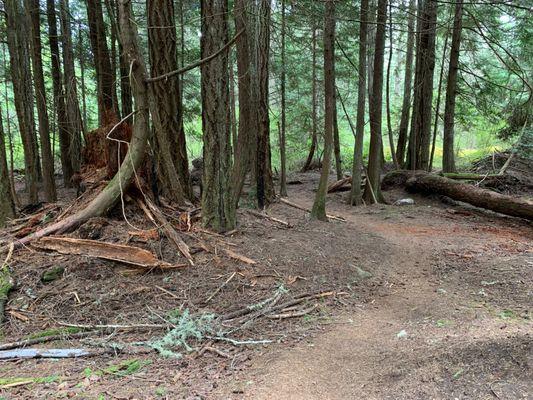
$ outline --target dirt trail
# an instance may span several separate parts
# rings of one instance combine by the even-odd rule
[[[531,264],[531,231],[522,226],[516,228],[483,216],[480,224],[463,216],[448,221],[446,211],[420,207],[401,215],[385,215],[377,208],[370,208],[368,213],[357,213],[338,202],[329,202],[328,210],[347,219],[348,229],[379,236],[383,246],[392,250],[387,254],[379,254],[379,262],[392,267],[381,284],[387,289],[356,311],[338,316],[325,332],[290,349],[280,349],[255,360],[252,372],[244,375],[236,386],[244,392],[234,397],[249,399],[478,399],[525,399],[531,391],[531,374],[529,370],[531,327],[529,320],[531,277],[521,275]],[[292,200],[309,205],[309,194],[299,197],[297,192]],[[518,283],[518,287],[510,288],[512,283]],[[516,296],[508,295],[511,290]]]

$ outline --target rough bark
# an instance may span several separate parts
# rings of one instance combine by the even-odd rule
[[[432,115],[433,80],[435,65],[435,49],[437,4],[437,0],[426,0],[420,3],[418,19],[418,32],[416,66],[415,73],[414,88],[413,113],[412,117],[408,159],[408,163],[412,169],[418,169],[427,170],[429,164],[430,150]]]
[[[28,193],[28,199],[30,203],[34,204],[38,202],[38,189],[37,185],[39,177],[38,165],[39,163],[36,146],[33,106],[33,98],[28,49],[28,39],[25,30],[25,20],[20,0],[6,0],[4,4],[7,22],[7,39],[10,56],[10,65],[13,87],[15,104],[24,153],[26,186]]]
[[[315,153],[317,146],[318,139],[317,126],[318,122],[317,109],[317,84],[316,63],[317,41],[316,28],[313,27],[312,32],[312,81],[312,123],[311,144],[307,159],[306,160],[304,165],[301,170],[303,172],[307,171],[312,163]]]
[[[53,86],[53,92],[59,140],[60,155],[63,177],[63,182],[66,187],[70,186],[70,181],[73,174],[73,169],[69,154],[70,143],[70,139],[66,122],[67,121],[65,100],[62,79],[60,54],[57,27],[57,20],[54,0],[47,0],[47,9],[48,35],[51,57],[51,71]]]
[[[280,135],[279,145],[280,149],[280,195],[285,197],[287,196],[286,177],[286,92],[286,58],[285,54],[286,50],[286,28],[285,5],[285,0],[281,0],[281,76],[280,80],[281,102],[281,112]]]
[[[457,87],[458,70],[460,47],[462,24],[463,0],[457,0],[455,7],[454,24],[452,36],[452,40],[450,54],[445,105],[444,122],[443,164],[443,172],[455,172],[454,145],[454,128],[455,106]]]
[[[373,92],[369,102],[370,129],[371,131],[368,167],[367,179],[365,187],[364,196],[365,201],[370,204],[383,201],[380,189],[380,177],[382,161],[381,159],[382,145],[382,117],[383,95],[383,75],[385,44],[385,34],[387,15],[387,0],[379,0],[377,9],[374,59],[373,68]]]
[[[386,108],[387,126],[389,142],[390,149],[391,155],[395,168],[399,170],[399,164],[396,155],[392,130],[391,113],[390,85],[390,76],[393,53],[393,33],[392,10],[392,2],[389,2],[389,52],[387,65],[386,84]]]
[[[15,214],[14,200],[12,196],[12,191],[8,168],[6,151],[5,142],[5,138],[2,119],[2,113],[0,109],[0,227],[3,227],[8,218],[12,218]]]
[[[360,12],[359,35],[358,87],[358,91],[357,112],[355,134],[354,154],[354,158],[352,170],[352,181],[357,184],[352,184],[349,199],[349,204],[357,206],[363,204],[361,187],[363,163],[363,148],[365,117],[366,78],[366,54],[368,23],[368,8],[369,4],[368,0],[361,0]]]
[[[403,88],[403,99],[402,104],[397,146],[396,155],[398,162],[402,165],[404,165],[405,153],[406,148],[409,124],[409,119],[411,107],[412,80],[413,72],[413,59],[414,53],[415,31],[416,0],[410,0],[409,5],[407,46],[406,50],[404,83]]]
[[[335,43],[335,4],[334,0],[327,0],[325,5],[324,28],[324,85],[325,95],[324,156],[319,185],[314,201],[311,213],[311,218],[323,221],[327,221],[326,210],[326,198],[331,161],[334,124],[335,102],[335,61],[334,57]]]
[[[167,79],[151,83],[150,88],[151,105],[150,109],[155,130],[155,153],[158,159],[157,177],[166,196],[182,204],[185,198],[192,199],[193,195],[189,181],[188,163],[180,91],[180,76],[174,76]],[[147,5],[148,27],[148,38],[151,76],[154,77],[178,69],[177,46],[173,0],[148,0]]]
[[[66,102],[66,116],[67,118],[66,125],[69,135],[70,142],[69,149],[69,155],[74,172],[79,171],[81,167],[81,141],[82,127],[79,104],[77,94],[77,87],[75,71],[71,32],[71,23],[69,5],[69,0],[59,0],[61,21],[64,75],[64,82]]]
[[[468,203],[477,207],[483,208],[507,215],[533,220],[533,202],[524,199],[503,195],[486,189],[452,180],[436,175],[427,174],[421,173],[407,180],[406,185],[407,189],[414,192],[418,192],[426,194],[438,194],[446,196],[456,200]]]
[[[342,163],[340,143],[339,128],[338,124],[337,101],[336,95],[335,93],[334,110],[334,118],[333,141],[333,148],[335,159],[335,168],[337,179],[342,179],[343,175]]]
[[[201,66],[202,106],[203,150],[204,170],[203,174],[202,217],[204,226],[218,232],[230,230],[235,227],[235,205],[232,201],[230,188],[231,156],[231,130],[229,102],[228,67],[228,58],[226,52],[211,61]],[[214,53],[226,43],[228,38],[227,8],[227,0],[202,0],[201,5],[202,24],[201,49],[202,58]]]
[[[50,134],[45,85],[43,70],[42,55],[42,47],[40,33],[40,11],[39,0],[25,0],[25,6],[30,28],[30,41],[31,57],[36,101],[39,127],[39,134],[41,149],[42,169],[45,198],[46,201],[51,202],[56,201],[56,191],[54,175],[54,162],[50,140]]]

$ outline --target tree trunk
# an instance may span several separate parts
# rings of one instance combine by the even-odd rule
[[[432,115],[433,81],[435,62],[435,49],[437,6],[436,0],[426,0],[421,3],[419,12],[418,25],[417,55],[415,75],[413,111],[410,140],[408,162],[412,169],[416,169],[427,170],[429,165],[431,133]]]
[[[287,197],[286,178],[286,92],[286,58],[285,54],[286,46],[286,29],[285,6],[285,0],[281,0],[281,80],[281,114],[280,137],[279,143],[280,149],[281,174],[280,175],[280,196]]]
[[[271,169],[270,138],[269,99],[269,66],[270,30],[271,0],[260,0],[258,7],[258,27],[256,34],[258,88],[257,92],[258,98],[258,132],[256,164],[257,204],[259,209],[263,209],[267,205],[268,205],[275,195]]]
[[[27,35],[24,31],[26,24],[20,0],[6,0],[4,4],[7,20],[7,39],[10,56],[11,79],[12,78],[15,103],[24,153],[26,187],[29,195],[28,199],[31,204],[38,203],[38,187],[37,185],[39,177],[38,168],[38,160],[36,147],[33,105],[32,87],[29,60]]]
[[[364,137],[365,115],[366,79],[366,54],[368,22],[368,10],[369,4],[368,0],[361,0],[360,12],[359,35],[358,90],[357,115],[355,133],[354,156],[352,171],[352,186],[349,198],[349,204],[357,206],[363,204],[361,187],[363,163],[363,145]]]
[[[336,93],[334,92],[335,97],[334,104],[334,120],[333,139],[335,162],[335,167],[337,179],[338,180],[342,179],[343,175],[342,162],[340,144],[338,121],[337,104]]]
[[[392,10],[392,2],[389,2],[389,54],[387,66],[386,83],[386,102],[387,124],[389,143],[391,155],[395,168],[399,170],[399,164],[396,156],[393,137],[391,117],[391,112],[390,85],[390,74],[392,61],[393,51],[393,33]]]
[[[327,0],[325,5],[324,28],[324,81],[325,99],[324,154],[319,186],[315,198],[311,213],[311,218],[323,221],[327,221],[326,210],[326,198],[331,161],[332,145],[333,139],[335,104],[335,25],[335,0]]]
[[[56,113],[58,134],[59,138],[60,154],[64,186],[68,188],[71,184],[71,178],[73,174],[73,170],[71,160],[69,154],[70,142],[70,138],[66,121],[67,121],[66,108],[61,73],[61,65],[57,27],[57,20],[54,0],[47,0],[47,7],[48,35],[51,57],[51,71],[53,86],[54,101]]]
[[[231,136],[228,75],[228,60],[227,53],[223,53],[216,58],[201,66],[202,105],[203,149],[204,170],[203,175],[202,218],[204,226],[218,232],[230,230],[235,227],[235,205],[232,200],[230,188],[231,156],[231,148],[230,144]],[[202,58],[214,53],[227,43],[228,33],[227,13],[228,14],[227,0],[201,0],[201,26],[202,30],[201,43],[201,52]]]
[[[317,112],[317,87],[316,64],[317,41],[316,28],[313,26],[312,33],[312,100],[312,127],[311,144],[308,156],[306,160],[304,165],[301,170],[303,173],[309,169],[314,157],[317,146],[318,139],[317,130],[318,121]]]
[[[409,124],[409,120],[411,105],[412,79],[412,75],[415,35],[415,30],[416,0],[410,0],[409,5],[408,28],[407,44],[405,64],[405,71],[403,91],[403,97],[400,122],[396,155],[398,161],[400,165],[404,165],[405,154]]]
[[[45,198],[46,202],[52,202],[56,200],[56,191],[54,173],[54,162],[50,140],[50,134],[46,95],[42,61],[42,47],[40,33],[40,11],[39,0],[25,0],[25,6],[29,22],[31,39],[30,44],[32,65],[39,127],[39,133],[41,148],[41,152]]]
[[[77,50],[80,69],[80,78],[82,102],[82,128],[85,136],[87,130],[87,124],[88,120],[87,111],[86,90],[85,75],[85,62],[83,36],[83,32],[81,22],[78,25],[78,46]]]
[[[447,84],[444,119],[443,172],[455,172],[454,147],[454,127],[455,105],[457,86],[458,69],[460,46],[462,26],[463,0],[457,0],[455,7],[454,25],[453,30]]]
[[[60,7],[64,69],[64,82],[66,101],[66,110],[67,122],[66,122],[70,140],[69,155],[71,162],[74,171],[79,171],[81,167],[81,138],[82,128],[77,93],[77,89],[72,42],[71,33],[71,25],[69,5],[69,0],[59,0]]]
[[[8,218],[12,218],[15,214],[14,200],[12,196],[12,191],[7,162],[5,142],[5,137],[2,120],[2,114],[0,109],[0,228],[3,227]]]
[[[180,101],[180,76],[174,76],[167,79],[151,83],[150,89],[151,105],[150,109],[155,130],[155,153],[158,158],[157,176],[167,197],[183,204],[185,198],[192,199],[193,195],[189,181],[189,176],[185,134],[183,125],[182,108]],[[148,29],[148,37],[151,73],[153,77],[178,69],[177,47],[173,0],[158,1],[150,0],[147,3]]]
[[[365,201],[370,204],[383,201],[380,189],[381,158],[382,144],[382,117],[383,95],[383,75],[385,44],[385,34],[387,15],[387,0],[378,0],[377,14],[376,21],[377,25],[376,29],[373,76],[373,92],[370,101],[369,111],[371,135],[370,142],[369,157],[367,179],[364,194]]]
[[[406,184],[407,190],[428,194],[440,194],[456,200],[468,203],[477,207],[488,209],[493,211],[512,216],[533,220],[533,202],[527,200],[504,195],[472,185],[462,183],[436,175],[421,173],[407,180]]]

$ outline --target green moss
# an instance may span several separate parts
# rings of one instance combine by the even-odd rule
[[[8,267],[4,265],[0,269],[0,301],[5,300],[7,299],[9,291],[12,289],[13,285],[13,281],[10,273]]]
[[[83,329],[74,327],[66,327],[64,328],[54,328],[42,331],[36,332],[31,334],[26,337],[28,339],[33,339],[51,336],[60,335],[66,335],[78,333],[83,331]]]
[[[41,281],[44,283],[48,283],[56,280],[61,278],[64,272],[64,267],[60,266],[55,266],[48,269],[42,273],[41,277]]]
[[[145,366],[150,364],[152,362],[148,360],[129,359],[131,360],[126,360],[118,364],[112,365],[106,368],[96,372],[97,375],[103,375],[108,374],[122,376],[130,375],[135,373]]]
[[[22,382],[41,383],[50,383],[59,381],[60,377],[56,375],[50,375],[52,376],[38,377],[14,377],[0,378],[0,386],[10,385]]]

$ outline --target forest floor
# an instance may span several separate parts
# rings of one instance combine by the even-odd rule
[[[533,290],[533,231],[531,223],[462,205],[446,205],[434,199],[412,196],[397,189],[384,193],[390,202],[409,196],[417,203],[412,206],[384,205],[354,208],[344,204],[345,192],[328,195],[328,212],[345,218],[345,222],[310,222],[307,213],[277,202],[268,209],[269,214],[291,223],[290,229],[241,211],[239,230],[227,238],[209,238],[258,262],[254,265],[239,263],[219,255],[195,254],[196,266],[182,269],[133,275],[114,263],[23,249],[11,265],[18,288],[10,295],[4,341],[19,339],[67,321],[80,324],[132,324],[160,322],[173,309],[220,314],[270,298],[282,285],[288,298],[304,293],[332,291],[336,294],[316,300],[305,316],[280,320],[261,318],[233,334],[240,340],[269,340],[273,343],[238,346],[211,340],[205,351],[186,353],[180,358],[164,358],[154,353],[102,355],[96,357],[60,360],[42,359],[0,363],[1,399],[65,398],[104,399],[450,399],[526,399],[532,391],[530,307]],[[97,347],[116,342],[131,344],[163,335],[160,331],[117,330],[78,340],[51,343],[40,347]],[[302,183],[289,186],[289,200],[310,208],[318,176],[315,172],[293,176]],[[111,223],[104,224],[101,240],[123,243],[133,240],[119,212]],[[40,282],[40,273],[55,264],[66,267],[62,278],[46,285]],[[163,240],[155,243],[137,243],[170,260],[175,252]],[[137,211],[130,210],[129,223],[141,225]]]

